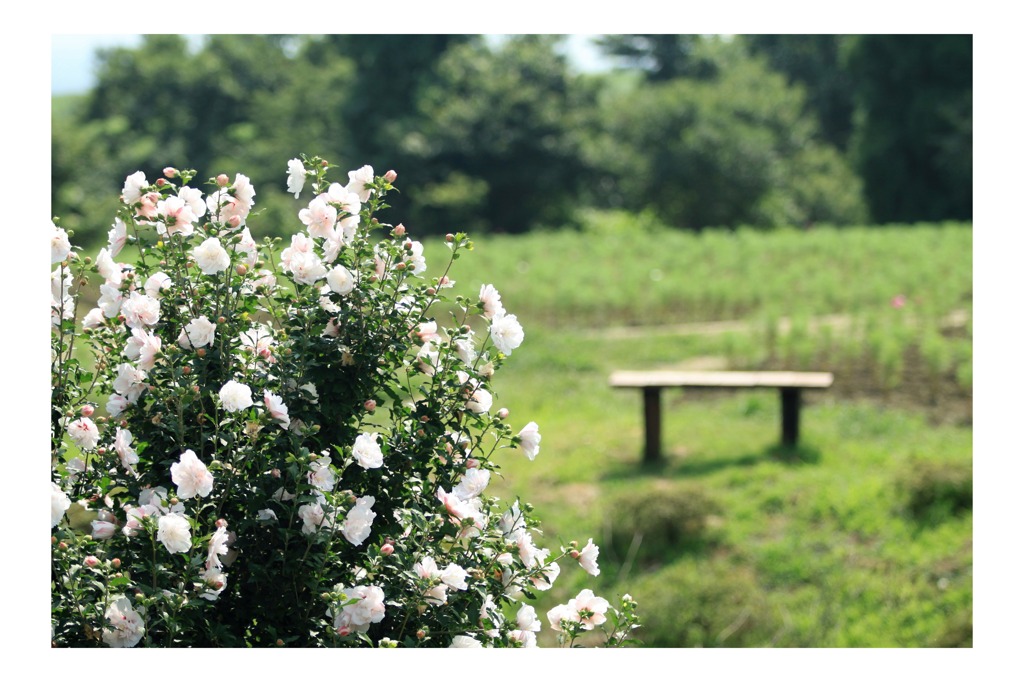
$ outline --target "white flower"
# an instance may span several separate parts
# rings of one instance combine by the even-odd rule
[[[131,205],[139,201],[142,195],[142,189],[149,185],[143,172],[138,171],[133,174],[126,177],[122,191],[122,196],[125,204]]]
[[[192,253],[200,269],[204,274],[211,275],[216,274],[225,270],[229,267],[231,262],[229,254],[222,246],[219,240],[215,236],[207,239],[201,244],[193,249]]]
[[[51,264],[55,264],[63,261],[71,253],[71,245],[67,234],[65,230],[56,226],[51,220]]]
[[[519,432],[518,436],[520,440],[520,447],[528,459],[533,461],[539,452],[540,448],[541,436],[538,425],[531,421]]]
[[[428,376],[434,376],[439,362],[439,353],[435,351],[432,343],[428,342],[423,345],[417,354],[418,366],[421,371]]]
[[[578,559],[581,567],[592,576],[596,576],[600,574],[600,570],[598,567],[597,560],[599,552],[599,548],[593,542],[591,537],[585,547],[580,551]]]
[[[490,284],[485,284],[481,286],[479,298],[484,307],[484,317],[488,319],[492,319],[496,316],[505,314],[505,310],[501,301],[500,293]]]
[[[97,328],[103,325],[104,321],[104,317],[102,309],[98,308],[93,308],[87,313],[82,322],[83,328]]]
[[[518,629],[525,631],[537,632],[541,630],[541,624],[537,617],[535,610],[533,606],[524,604],[517,613],[516,618]]]
[[[221,404],[228,412],[237,412],[245,409],[253,405],[252,392],[250,388],[246,385],[230,379],[219,391],[219,396]]]
[[[209,601],[215,601],[221,593],[226,588],[227,576],[218,567],[209,567],[200,575],[207,587],[199,596]]]
[[[435,341],[443,341],[443,339],[439,333],[436,321],[421,322],[417,328],[416,335],[422,343],[431,343]]]
[[[342,527],[342,533],[345,538],[354,545],[360,545],[369,536],[373,520],[377,516],[371,509],[375,501],[374,496],[365,496],[357,499],[356,503],[347,514]]]
[[[190,204],[186,203],[181,197],[171,196],[158,202],[156,208],[160,219],[156,226],[159,233],[169,235],[180,234],[185,237],[191,236],[194,232],[193,224],[196,219]]]
[[[488,485],[490,474],[489,470],[478,468],[472,468],[467,471],[458,485],[451,492],[463,500],[467,500],[479,496]]]
[[[300,506],[298,510],[298,515],[303,522],[302,533],[308,535],[316,532],[319,527],[323,527],[330,526],[333,521],[332,516],[327,516],[324,511],[320,503],[311,503]]]
[[[472,366],[477,356],[474,344],[471,338],[459,338],[454,341],[456,351],[461,361],[468,366]]]
[[[172,282],[169,276],[163,272],[157,272],[150,276],[145,282],[144,287],[146,294],[155,299],[159,299],[161,292],[166,289],[172,287]]]
[[[337,183],[332,183],[329,188],[326,197],[320,197],[340,206],[340,212],[346,214],[339,222],[342,233],[338,239],[340,249],[340,243],[351,243],[355,235],[359,220],[359,213],[361,209],[360,196]]]
[[[482,388],[478,388],[473,393],[471,397],[466,404],[466,408],[476,414],[480,414],[488,412],[491,408],[493,403],[493,398],[489,391]]]
[[[291,272],[291,262],[299,255],[312,252],[314,245],[314,241],[301,232],[292,235],[290,246],[282,251],[280,258],[282,266],[286,271]]]
[[[108,246],[111,256],[116,257],[123,248],[127,240],[126,226],[120,218],[116,218],[108,233]]]
[[[492,319],[490,330],[491,337],[498,350],[507,356],[516,348],[520,346],[524,338],[524,332],[515,315],[499,314]]]
[[[380,622],[385,617],[385,596],[381,588],[374,586],[360,586],[344,589],[338,589],[342,586],[336,586],[336,590],[342,593],[347,601],[354,599],[359,600],[354,603],[342,607],[341,611],[335,614],[334,627],[342,636],[355,632],[367,632],[370,624]]]
[[[171,466],[171,479],[177,486],[177,497],[184,499],[190,499],[196,496],[207,497],[212,491],[214,479],[206,466],[190,448],[180,455],[179,461]]]
[[[109,396],[108,401],[106,404],[106,410],[111,417],[117,417],[126,409],[130,401],[125,397],[116,393]]]
[[[269,508],[265,509],[257,511],[257,520],[262,521],[276,521],[277,517],[276,512]]]
[[[191,539],[189,522],[185,517],[174,513],[164,515],[159,518],[157,538],[171,554],[188,552],[191,548]]]
[[[195,218],[202,217],[206,212],[207,208],[202,196],[201,190],[187,186],[182,186],[178,192],[178,197],[187,204]]]
[[[609,606],[608,601],[600,597],[596,597],[590,589],[583,589],[571,603],[571,608],[575,613],[573,618],[583,624],[585,630],[591,630],[594,626],[603,624],[606,620],[605,613]]]
[[[144,326],[154,326],[160,319],[160,304],[158,300],[145,294],[141,294],[137,291],[132,291],[130,297],[121,304],[121,312],[125,318],[125,323],[132,329]]]
[[[136,403],[140,395],[148,387],[145,383],[147,376],[146,372],[135,367],[128,363],[122,363],[117,366],[118,374],[113,383],[113,387],[116,392],[126,397],[129,403]]]
[[[331,459],[329,456],[324,456],[310,463],[310,470],[307,476],[310,484],[324,491],[330,491],[334,486],[336,481],[333,472],[330,467]]]
[[[138,368],[144,370],[152,369],[155,365],[156,355],[160,353],[162,343],[159,337],[142,329],[132,329],[132,335],[129,339],[123,353],[129,360],[138,361]]]
[[[466,578],[468,575],[467,571],[457,564],[451,563],[440,573],[440,580],[450,588],[463,591],[468,589]]]
[[[480,642],[471,636],[465,635],[455,635],[453,638],[449,648],[482,648],[483,646]]]
[[[178,345],[185,349],[193,349],[211,345],[215,339],[216,325],[204,315],[193,320],[185,326],[177,340]]]
[[[413,275],[419,275],[426,271],[427,266],[423,252],[423,245],[418,241],[407,240],[405,243],[406,248],[404,260],[410,267]]]
[[[51,482],[52,489],[51,498],[51,528],[56,526],[63,517],[65,512],[71,506],[71,501],[61,488],[55,483]]]
[[[99,440],[99,432],[97,427],[93,421],[87,417],[82,417],[70,423],[67,427],[67,433],[75,444],[80,448],[84,450],[92,450],[96,448]]]
[[[283,402],[282,398],[266,390],[264,392],[264,403],[267,410],[272,418],[278,421],[282,428],[287,429],[290,424],[290,420],[287,407]]]
[[[99,540],[108,539],[114,536],[117,530],[116,517],[108,511],[103,510],[99,510],[97,519],[91,522],[91,532],[90,534],[93,539]]]
[[[531,577],[530,580],[535,590],[543,591],[550,590],[560,573],[560,567],[557,562],[552,561],[546,564],[538,576]],[[547,555],[550,550],[542,550],[537,553],[542,555],[541,562]]]
[[[300,210],[298,216],[301,222],[306,226],[310,237],[327,238],[332,234],[337,217],[337,209],[320,198],[314,198],[306,208]]]
[[[327,283],[331,291],[344,296],[350,293],[353,289],[355,285],[355,276],[352,272],[342,265],[338,265],[333,268],[327,273],[326,278]]]
[[[367,185],[372,183],[374,179],[373,167],[365,165],[357,170],[348,172],[349,182],[345,189],[350,192],[354,193],[359,196],[359,201],[364,203],[368,201],[371,190]]]
[[[288,161],[288,169],[287,188],[289,192],[293,193],[296,199],[299,197],[305,183],[306,177],[306,172],[301,160],[297,158]]]
[[[132,465],[139,463],[138,455],[131,446],[133,439],[133,435],[128,429],[117,428],[114,443],[114,450],[118,455],[122,464],[127,471],[133,472]]]
[[[140,614],[132,608],[131,604],[127,597],[120,595],[115,595],[112,602],[105,611],[105,617],[109,622],[111,627],[102,629],[102,639],[108,646],[116,648],[127,648],[134,647],[141,640],[145,633],[145,624]]]
[[[383,462],[383,454],[380,446],[377,441],[378,433],[364,433],[358,436],[353,446],[352,453],[358,464],[365,469],[378,468],[382,466]]]
[[[104,315],[108,318],[115,318],[119,313],[123,299],[121,291],[117,287],[105,284],[100,286],[100,296],[97,302],[97,306],[102,310]]]
[[[123,278],[122,267],[114,261],[110,252],[105,248],[101,248],[96,258],[95,264],[98,272],[104,279],[106,284],[117,286],[121,284]]]
[[[244,259],[242,262],[249,268],[253,268],[258,259],[258,247],[250,232],[248,227],[244,227],[237,235],[241,238],[234,246],[234,252],[244,254]]]
[[[208,555],[206,563],[207,568],[222,568],[222,563],[220,557],[228,553],[228,546],[230,538],[227,529],[226,524],[220,525],[211,537],[208,547]]]
[[[289,269],[295,281],[304,284],[313,285],[327,274],[327,271],[321,260],[315,253],[309,252],[300,252],[293,255],[289,264]]]

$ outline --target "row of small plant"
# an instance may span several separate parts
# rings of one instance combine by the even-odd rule
[[[82,256],[56,222],[51,227],[52,358],[52,639],[55,646],[533,646],[542,623],[531,602],[554,583],[566,561],[597,576],[599,548],[592,542],[539,543],[540,525],[526,501],[505,502],[487,495],[487,484],[513,449],[532,460],[541,450],[538,424],[523,423],[495,404],[492,377],[524,340],[524,330],[489,283],[474,298],[457,296],[444,307],[451,319],[437,320],[455,261],[473,246],[464,233],[447,235],[448,259],[441,275],[427,279],[423,248],[403,227],[378,220],[397,174],[377,176],[368,165],[349,173],[347,185],[328,180],[329,162],[304,156],[288,162],[287,187],[298,199],[310,185],[312,197],[297,215],[303,227],[280,252],[271,239],[258,244],[248,228],[256,193],[246,175],[219,175],[198,189],[195,171],[169,168],[153,182],[139,172],[127,177],[107,245],[94,259]],[[631,643],[639,621],[630,595],[613,604],[586,589],[546,614],[562,645]],[[96,308],[79,312],[79,295],[95,272],[102,281]],[[128,246],[138,259],[129,265],[116,260]],[[79,360],[84,345],[94,362]]]

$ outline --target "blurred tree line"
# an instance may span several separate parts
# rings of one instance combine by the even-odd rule
[[[751,36],[603,35],[597,44],[617,67],[603,73],[575,74],[564,57],[559,36],[512,36],[498,42],[467,35],[208,36],[196,50],[178,35],[151,35],[139,47],[101,50],[97,85],[86,95],[54,98],[52,129],[52,211],[86,243],[104,238],[125,176],[139,169],[154,180],[165,165],[196,168],[202,177],[242,171],[256,184],[261,233],[292,233],[298,206],[285,191],[286,161],[302,152],[321,155],[347,170],[369,163],[379,173],[393,167],[400,175],[395,215],[419,234],[459,230],[511,232],[578,224],[582,209],[645,211],[678,228],[903,222],[948,219],[972,219],[972,36],[890,36],[772,35]]]

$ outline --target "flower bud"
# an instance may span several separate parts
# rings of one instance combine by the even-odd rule
[[[55,536],[51,536],[51,544],[55,544],[57,543],[57,539]]]
[[[479,465],[479,461],[474,458],[468,458],[466,461],[466,465],[468,469],[477,468]]]
[[[402,223],[394,227],[392,231],[392,235],[396,237],[403,237],[406,233],[406,229]]]
[[[323,160],[321,163],[322,167],[327,168],[329,164],[327,160]]]
[[[61,541],[58,545],[58,549],[62,550],[66,550],[69,546],[63,541]]]
[[[178,170],[172,167],[167,167],[163,169],[163,174],[168,178],[173,178],[178,174]]]
[[[97,566],[99,562],[98,558],[92,555],[90,555],[85,558],[83,562],[85,566],[91,568]]]
[[[224,316],[219,316],[217,319],[218,324],[225,324],[227,320]]]
[[[116,572],[113,577],[118,579],[123,577],[123,574],[120,572]]]
[[[450,243],[454,241],[454,235],[451,233],[447,233],[445,236],[445,241]]]
[[[393,170],[389,170],[384,174],[384,179],[389,183],[393,183],[397,178],[397,172]]]
[[[347,626],[342,626],[336,629],[338,635],[343,637],[348,635],[349,633],[350,635],[350,630]]]
[[[227,527],[228,524],[226,520],[222,518],[221,518],[216,521],[216,526],[219,528],[223,528]]]
[[[376,407],[376,401],[372,399],[369,399],[364,402],[363,406],[366,411],[373,412]]]
[[[395,265],[395,269],[401,271],[405,270],[406,269],[406,265],[404,262],[400,262]]]
[[[280,478],[281,476],[281,472],[279,469],[275,468],[271,470],[270,475],[275,478]]]
[[[422,438],[426,435],[424,430],[423,429],[419,429],[416,431],[416,435]]]
[[[93,405],[86,404],[81,408],[80,412],[83,417],[90,417],[95,412]]]
[[[578,546],[578,542],[574,540],[572,541],[570,541],[569,546],[573,548],[577,548]]]
[[[206,350],[203,348],[198,348],[196,351],[197,356],[201,358],[206,356]]]
[[[433,287],[429,287],[425,290],[427,294],[432,296],[436,293],[436,289]]]
[[[509,409],[503,407],[503,408],[499,409],[497,415],[499,419],[504,420],[508,418],[509,414]]]
[[[162,187],[166,184],[166,180],[163,178],[158,178],[155,182],[156,186],[161,187]]]
[[[428,415],[424,415],[420,417],[421,424],[422,423],[426,423],[430,421],[430,417]]]
[[[380,549],[381,554],[388,556],[394,553],[394,549],[393,545],[389,544],[384,544]]]
[[[238,215],[234,215],[229,218],[227,222],[231,227],[236,228],[241,225],[241,219]]]
[[[225,174],[221,174],[216,177],[216,183],[221,187],[226,187],[229,183],[229,177]]]
[[[97,454],[101,455],[105,455],[107,451],[105,447],[101,447],[97,449]]]
[[[154,416],[153,416],[151,420],[151,422],[155,425],[157,425],[161,423],[161,416],[162,415],[158,414]]]
[[[119,569],[122,563],[120,559],[115,557],[116,558],[112,559],[111,564],[114,569]]]
[[[423,629],[419,629],[418,631],[417,629],[416,635],[417,639],[424,639],[426,635],[426,633]]]
[[[185,376],[190,375],[192,371],[191,367],[186,365],[182,368],[182,372]]]
[[[284,646],[285,642],[281,639],[277,639],[275,643],[276,643],[277,646]]]
[[[245,275],[247,271],[247,266],[244,264],[238,264],[235,269],[237,274],[240,275]]]
[[[580,551],[573,549],[569,554],[569,556],[573,559],[579,559],[580,555]]]
[[[176,497],[172,497],[169,501],[170,505],[173,506],[179,504],[180,500]]]

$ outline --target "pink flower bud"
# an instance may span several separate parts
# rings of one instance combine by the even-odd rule
[[[228,525],[226,520],[222,518],[216,521],[216,526],[219,528],[224,528]]]
[[[165,185],[167,181],[163,178],[158,178],[155,182],[156,186],[161,187]]]
[[[121,565],[121,560],[118,558],[114,558],[111,562],[112,567],[115,569],[119,569]]]
[[[394,550],[393,545],[389,544],[385,544],[381,547],[380,552],[386,556],[393,554]]]
[[[449,284],[450,280],[448,276],[446,275],[441,277],[439,281],[439,285],[443,286]]]
[[[454,240],[454,235],[450,233],[449,233],[445,235],[445,238],[446,242],[453,242]]]
[[[221,174],[216,177],[216,183],[222,187],[226,187],[229,183],[229,177],[225,174]]]
[[[92,555],[89,555],[84,560],[84,565],[91,568],[97,566],[99,562],[98,558]]]
[[[466,461],[466,465],[468,469],[477,468],[479,465],[479,461],[474,458],[468,458]]]
[[[346,626],[342,626],[338,628],[337,629],[337,634],[344,637],[350,634],[350,629]]]
[[[503,407],[498,411],[497,415],[499,419],[504,420],[508,418],[509,414],[509,410]]]
[[[247,266],[244,264],[238,264],[235,269],[236,269],[236,273],[239,275],[245,275],[247,271]]]
[[[579,551],[574,549],[569,554],[569,556],[573,559],[577,559],[581,556]]]
[[[367,399],[363,405],[364,409],[370,412],[374,411],[376,407],[376,402],[372,399]]]
[[[387,182],[392,183],[397,179],[397,172],[393,170],[389,170],[385,173],[384,178]]]
[[[393,228],[392,235],[399,237],[406,235],[406,229],[403,224],[399,224]]]
[[[167,167],[163,169],[163,174],[168,178],[173,178],[178,174],[178,170],[172,167]]]
[[[88,417],[92,416],[95,410],[93,406],[87,404],[82,407],[80,412],[83,417]]]
[[[234,215],[229,218],[227,222],[231,227],[236,228],[240,226],[242,222],[240,216]]]
[[[436,294],[436,290],[434,287],[430,287],[425,290],[428,295],[432,295]]]

